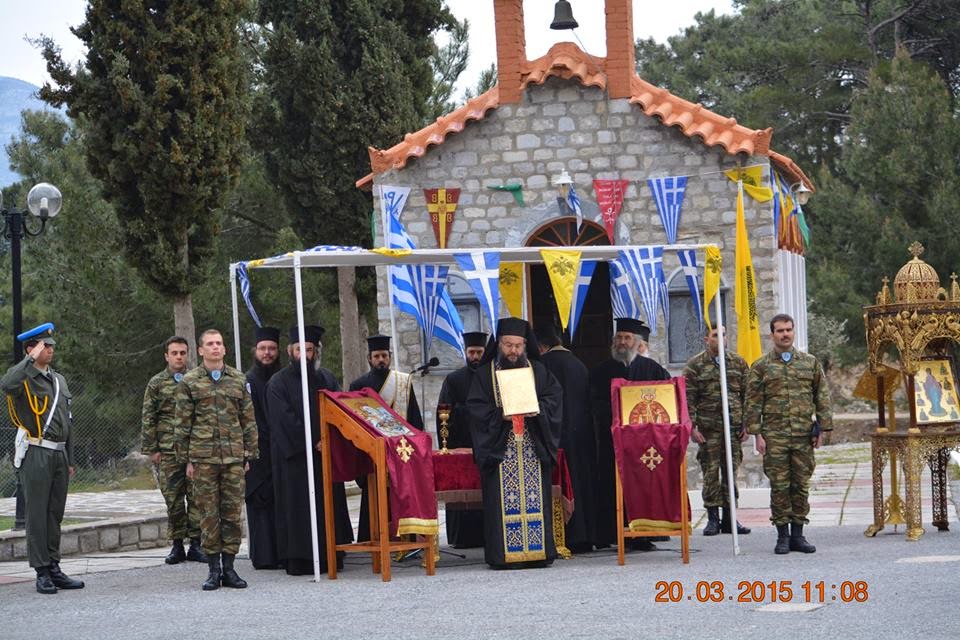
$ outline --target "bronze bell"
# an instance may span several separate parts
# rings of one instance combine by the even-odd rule
[[[555,16],[550,26],[552,30],[565,30],[578,28],[579,26],[572,14],[572,9],[570,3],[566,0],[558,0],[555,5]]]

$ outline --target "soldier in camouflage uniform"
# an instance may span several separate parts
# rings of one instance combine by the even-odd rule
[[[167,510],[167,536],[172,542],[172,549],[165,559],[166,564],[176,564],[185,560],[208,562],[200,547],[199,513],[192,495],[192,483],[186,478],[186,465],[177,461],[174,444],[176,392],[187,368],[188,343],[184,337],[174,336],[166,340],[164,357],[168,366],[150,379],[145,391],[142,409],[142,444],[141,453],[150,457],[152,463],[158,468],[160,489],[165,501]],[[185,552],[183,541],[188,535],[191,541],[189,553]]]
[[[215,590],[221,585],[234,588],[244,588],[248,585],[234,570],[234,560],[241,542],[242,510],[244,499],[244,473],[249,467],[248,461],[258,459],[258,438],[253,406],[243,372],[223,364],[226,351],[221,334],[216,330],[207,330],[200,336],[198,350],[203,363],[185,375],[177,391],[175,442],[178,461],[186,464],[186,474],[194,482],[194,497],[201,514],[200,522],[202,547],[208,558],[209,573],[202,590]]]
[[[708,521],[703,532],[706,537],[731,532],[731,523],[723,427],[720,376],[718,329],[709,329],[705,337],[706,349],[689,360],[684,371],[687,405],[693,427],[690,438],[699,445],[697,457],[703,476],[702,499],[708,515]],[[733,461],[734,491],[738,495],[735,482],[737,471],[742,460],[741,441],[747,437],[743,425],[743,407],[749,367],[742,357],[725,349],[725,364],[727,381],[730,437]],[[748,534],[751,530],[737,522],[737,534]]]
[[[771,489],[771,520],[779,531],[775,554],[784,554],[794,551],[813,553],[817,549],[803,537],[803,527],[807,522],[809,481],[815,466],[814,450],[822,444],[824,432],[832,431],[832,412],[830,407],[828,385],[821,365],[815,356],[794,350],[794,321],[789,315],[779,314],[772,319],[770,325],[774,349],[754,362],[749,375],[745,410],[748,433],[757,435],[757,449],[764,457],[764,471],[769,480]]]

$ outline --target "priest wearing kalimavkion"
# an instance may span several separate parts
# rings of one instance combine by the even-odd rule
[[[557,460],[562,414],[562,390],[556,379],[541,363],[537,343],[527,321],[516,318],[504,318],[497,323],[496,342],[491,341],[471,387],[467,402],[470,413],[474,458],[480,470],[484,513],[485,561],[494,569],[548,566],[557,557],[553,536],[553,515],[551,489],[552,470]],[[510,416],[511,402],[503,398],[515,390],[499,384],[498,373],[513,375],[512,370],[529,369],[532,377],[529,393],[537,398],[519,397],[521,403],[532,405],[525,413]]]
[[[370,371],[351,382],[348,391],[356,391],[366,388],[371,388],[379,394],[387,405],[391,407],[411,425],[418,429],[423,430],[423,420],[414,390],[412,375],[391,369],[392,355],[390,348],[390,336],[376,335],[368,337],[368,360]],[[362,487],[361,504],[358,529],[357,542],[370,540],[368,493],[366,485],[366,477],[357,478],[357,483]]]

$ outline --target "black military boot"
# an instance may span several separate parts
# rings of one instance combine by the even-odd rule
[[[206,555],[202,550],[200,540],[199,538],[191,538],[191,542],[189,550],[185,556],[187,560],[205,563],[209,561]],[[183,550],[182,541],[179,549]]]
[[[223,571],[221,579],[221,584],[225,587],[241,589],[247,587],[247,582],[242,579],[236,572],[234,568],[234,561],[235,555],[232,554],[222,553],[223,563]]]
[[[49,568],[49,575],[54,585],[59,589],[82,589],[85,585],[83,581],[71,578],[62,572],[58,562],[53,562]]]
[[[49,567],[37,567],[35,570],[37,575],[36,582],[36,589],[38,593],[45,594],[56,594],[58,590],[51,578],[49,570]]]
[[[173,565],[185,561],[187,557],[184,548],[183,541],[179,539],[173,541],[171,550],[165,558],[164,562],[169,565]]]
[[[803,524],[791,523],[790,527],[791,529],[789,544],[789,549],[792,551],[798,551],[804,553],[813,553],[816,551],[816,547],[808,542],[803,535]]]
[[[719,507],[707,507],[707,511],[708,521],[703,530],[703,536],[715,536],[720,532]]]
[[[782,525],[777,525],[778,539],[775,548],[775,554],[780,555],[787,554],[791,551],[791,546],[789,529],[789,525],[784,524]]]
[[[731,533],[730,511],[726,508],[721,509],[720,533],[727,534]],[[744,526],[738,521],[736,522],[737,532],[740,535],[750,534],[751,529]]]
[[[220,553],[208,554],[208,563],[209,571],[207,579],[202,585],[202,589],[208,591],[219,589],[221,578],[220,557]]]

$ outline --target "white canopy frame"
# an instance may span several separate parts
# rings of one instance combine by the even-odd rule
[[[293,269],[299,343],[305,343],[302,269],[348,266],[382,266],[414,264],[456,265],[455,255],[469,249],[417,249],[395,254],[349,247],[310,251],[296,251],[275,257],[247,262],[247,269]],[[622,250],[638,249],[650,245],[613,245],[609,246],[544,247],[508,247],[487,249],[500,252],[501,262],[543,263],[541,250],[571,250],[581,252],[581,259],[594,260],[608,260],[617,258]],[[736,529],[736,506],[729,419],[724,340],[719,341],[720,382],[723,412],[724,438],[733,549],[734,557],[740,554],[739,538]],[[320,581],[319,551],[317,539],[318,529],[314,484],[315,472],[312,455],[306,455],[315,583]],[[242,371],[237,288],[237,270],[241,263],[231,263],[229,268],[236,367]],[[304,421],[304,435],[306,451],[312,451],[311,417],[312,413],[307,380],[307,366],[305,358],[300,358]],[[715,243],[662,245],[664,251],[703,250],[709,247],[720,249]],[[721,294],[714,297],[715,324],[720,334],[724,333]],[[397,345],[393,306],[391,304],[391,328],[393,343]]]

